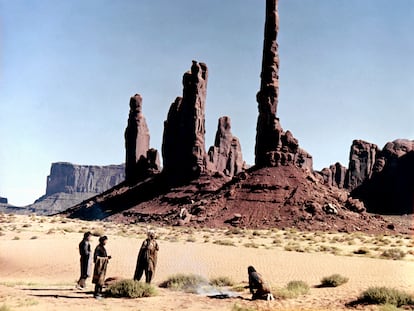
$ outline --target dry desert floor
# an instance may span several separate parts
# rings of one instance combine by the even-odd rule
[[[153,285],[157,287],[158,295],[154,297],[134,299],[116,298],[94,299],[92,295],[93,286],[88,279],[88,290],[82,291],[74,288],[79,272],[78,244],[82,238],[83,232],[90,231],[94,234],[92,241],[93,249],[97,244],[98,235],[104,234],[109,237],[107,249],[112,258],[108,267],[107,277],[131,278],[134,272],[137,253],[148,228],[143,225],[123,225],[104,222],[88,222],[55,217],[0,215],[0,310],[64,310],[68,311],[81,310],[228,310],[382,310],[377,305],[359,305],[347,306],[358,298],[363,291],[372,286],[384,286],[414,293],[414,257],[412,237],[401,235],[368,235],[360,233],[347,234],[314,232],[299,232],[293,229],[285,230],[201,229],[174,227],[155,227],[160,248],[157,269]],[[158,288],[158,284],[177,273],[198,274],[206,278],[227,277],[233,280],[239,290],[236,298],[216,299],[209,297],[209,293],[196,294],[173,291],[168,289]],[[275,301],[251,301],[248,290],[243,288],[247,283],[247,268],[252,264],[275,289],[284,287],[288,282],[298,280],[306,282],[311,288],[309,293],[296,298],[284,299],[277,297]],[[338,287],[328,288],[318,287],[322,278],[333,274],[339,274],[349,278],[348,282]],[[390,254],[401,254],[401,258],[394,260]]]

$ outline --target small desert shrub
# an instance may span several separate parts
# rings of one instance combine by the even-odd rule
[[[321,287],[336,287],[346,283],[349,279],[339,274],[333,274],[333,275],[326,277],[324,277],[321,281]]]
[[[156,295],[157,293],[155,288],[149,284],[140,282],[133,280],[122,280],[109,286],[106,293],[109,297],[114,297],[118,298],[123,297],[130,298],[134,298],[151,297]]]
[[[256,311],[257,309],[245,306],[241,306],[237,304],[234,304],[231,310],[232,311]]]
[[[208,281],[203,277],[199,275],[191,274],[177,274],[172,276],[171,276],[165,281],[160,284],[160,287],[167,288],[178,291],[192,292],[196,292],[199,287],[208,284]]]
[[[248,242],[244,244],[245,247],[250,248],[259,248],[259,245],[253,242]]]
[[[284,246],[284,250],[288,251],[305,252],[304,248],[300,245],[301,244],[289,242],[288,244]]]
[[[15,240],[20,240],[20,237],[18,236],[16,236],[12,239]]]
[[[388,259],[399,260],[405,257],[406,253],[403,251],[399,249],[395,248],[390,248],[392,249],[388,249],[383,252],[380,257],[383,258]]]
[[[215,244],[225,246],[236,246],[234,242],[230,240],[216,240],[212,242]]]
[[[30,239],[32,240],[37,239],[38,239],[38,236],[32,236]]]
[[[31,224],[25,224],[21,227],[26,228],[28,228],[32,226]]]
[[[0,307],[0,311],[11,311],[11,308],[4,304],[1,306]]]
[[[384,287],[370,287],[365,291],[361,294],[360,300],[368,303],[375,304],[390,304],[399,307],[403,305],[413,304],[414,300],[412,296],[405,292],[396,289]]]
[[[274,291],[274,295],[279,298],[284,299],[296,298],[300,295],[303,295],[309,293],[309,286],[306,282],[302,281],[292,281],[288,283],[286,287],[277,289]]]
[[[288,283],[286,287],[288,290],[294,292],[299,294],[297,295],[307,294],[309,291],[309,286],[306,282],[302,281],[292,281]]]
[[[368,254],[370,253],[369,249],[362,247],[363,248],[359,248],[359,249],[354,251],[353,253],[356,254],[365,255],[363,254]]]
[[[103,229],[101,228],[96,228],[91,231],[91,232],[93,236],[97,237],[104,236],[105,233]]]
[[[197,241],[195,237],[193,236],[189,236],[186,241],[189,242],[196,242]]]
[[[219,277],[211,279],[210,282],[211,285],[220,287],[229,286],[234,286],[234,282],[229,277],[223,276],[221,277]]]

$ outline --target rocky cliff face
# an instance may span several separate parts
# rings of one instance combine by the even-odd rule
[[[171,184],[175,184],[185,182],[198,177],[202,172],[206,171],[205,130],[205,106],[208,72],[207,65],[193,61],[190,71],[186,72],[183,77],[183,96],[177,98],[170,108],[167,119],[164,124],[164,129],[162,150],[163,160],[163,172]]]
[[[351,147],[350,153],[349,164],[347,173],[346,177],[345,186],[347,189],[351,190],[362,184],[362,182],[371,176],[376,158],[379,148],[374,144],[361,140],[354,140]]]
[[[231,121],[229,117],[226,116],[219,118],[217,131],[216,133],[214,146],[210,147],[208,154],[208,166],[209,170],[223,173],[227,176],[231,177],[243,171],[245,164],[243,160],[240,142],[237,137],[233,136],[231,129]]]
[[[387,143],[382,150],[378,150],[372,168],[371,175],[351,191],[351,195],[364,201],[368,211],[387,214],[412,214],[414,211],[414,140],[398,139],[394,141]]]
[[[72,193],[76,192],[83,193],[101,193],[125,180],[125,165],[119,165],[97,166],[79,165],[63,162],[59,162],[57,163],[52,163],[50,175],[47,178],[47,184],[46,195],[51,195],[55,193]]]

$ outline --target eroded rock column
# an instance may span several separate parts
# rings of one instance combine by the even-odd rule
[[[177,98],[170,108],[167,119],[164,123],[164,130],[162,151],[163,157],[163,172],[168,176],[170,183],[178,183],[190,180],[199,176],[206,168],[205,133],[205,105],[208,73],[207,66],[203,63],[199,63],[194,60],[190,71],[186,72],[183,77],[183,96]]]
[[[257,98],[259,114],[257,124],[255,155],[256,155],[255,162],[256,166],[267,166],[266,154],[270,151],[275,151],[280,149],[281,145],[280,138],[282,131],[278,118],[276,117],[277,111],[279,88],[279,77],[278,73],[279,69],[279,61],[277,37],[279,26],[279,20],[277,6],[278,0],[266,0],[266,15],[264,35],[264,39],[260,89],[257,94]]]

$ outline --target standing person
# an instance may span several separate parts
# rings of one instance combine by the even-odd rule
[[[147,232],[147,239],[143,242],[138,255],[136,267],[134,275],[134,280],[140,281],[144,271],[145,273],[146,283],[150,283],[155,273],[157,262],[157,255],[159,248],[157,241],[155,239],[155,232],[151,230]]]
[[[274,299],[269,285],[265,282],[262,276],[257,272],[253,266],[249,266],[248,268],[249,284],[249,288],[252,295],[252,300],[261,299],[268,300],[272,300]]]
[[[100,299],[98,298],[102,298],[102,289],[104,284],[107,266],[111,256],[108,256],[105,247],[108,239],[107,236],[101,236],[99,239],[99,245],[95,248],[94,255],[94,261],[95,265],[92,283],[96,284],[95,285],[94,297]]]
[[[81,272],[80,277],[77,283],[77,287],[80,289],[85,289],[86,285],[85,283],[87,278],[90,276],[91,256],[91,250],[90,239],[92,235],[90,231],[84,233],[84,236],[82,240],[79,244],[80,262],[80,268]]]

